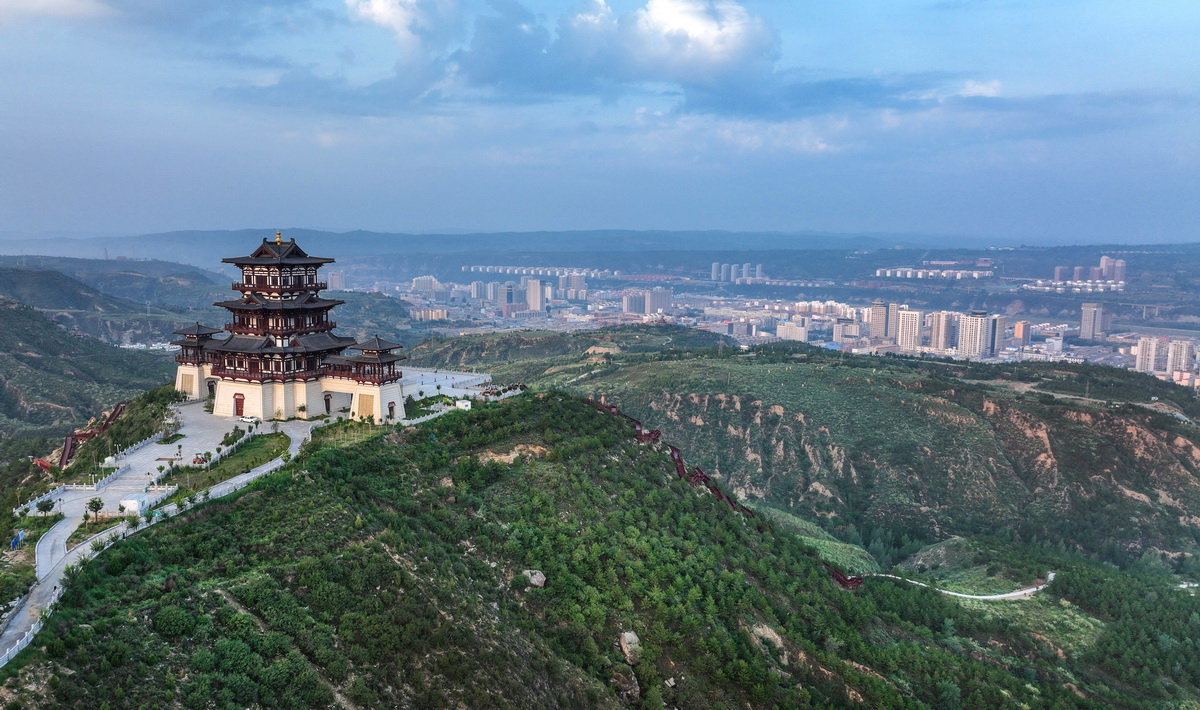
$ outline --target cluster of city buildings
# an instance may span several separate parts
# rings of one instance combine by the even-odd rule
[[[396,289],[400,297],[410,301],[413,319],[436,321],[492,320],[500,328],[517,320],[523,326],[567,330],[649,320],[675,323],[728,335],[745,347],[779,341],[800,341],[861,354],[900,354],[1000,362],[1025,360],[1087,362],[1132,368],[1192,386],[1196,347],[1189,339],[1163,339],[1135,334],[1112,334],[1110,310],[1100,301],[1084,303],[1079,323],[1035,323],[981,310],[921,310],[900,302],[876,300],[864,306],[834,301],[763,301],[703,292],[704,279],[699,293],[676,293],[667,287],[590,289],[588,280],[619,276],[619,272],[571,267],[463,266],[464,273],[507,275],[510,280],[476,280],[466,284],[442,284],[433,276],[418,277]],[[1056,267],[1052,290],[1098,292],[1124,288],[1125,260],[1103,256],[1096,267]],[[877,276],[920,279],[981,279],[993,276],[991,260],[922,262],[921,268],[902,267],[875,271]],[[783,284],[764,278],[762,264],[711,263],[711,282]]]
[[[890,352],[982,359],[994,357],[1008,346],[1014,337],[1023,345],[1029,345],[1032,331],[1027,321],[1021,321],[1013,325],[1014,336],[1009,337],[1005,316],[976,310],[966,312],[940,311],[928,312],[910,308],[904,304],[874,300],[867,308],[838,303],[796,303],[790,321],[776,328],[776,337],[781,339],[822,342],[854,351],[880,354]]]
[[[1053,278],[1046,280],[1040,279],[1028,284],[1023,284],[1022,289],[1058,293],[1095,293],[1124,291],[1126,284],[1126,263],[1124,259],[1115,259],[1106,255],[1101,257],[1099,265],[1089,267],[1077,265],[1073,266],[1060,265],[1054,267]]]
[[[875,270],[875,276],[879,277],[913,279],[946,280],[981,279],[994,277],[993,270],[978,269],[917,268],[916,268],[910,267],[890,267]]]
[[[711,267],[710,280],[715,282],[736,283],[751,283],[764,280],[763,266],[761,263],[753,265],[748,262],[743,264],[712,262]]]

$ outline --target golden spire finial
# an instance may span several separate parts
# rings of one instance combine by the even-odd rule
[[[282,244],[282,235],[280,230],[277,230],[275,237],[275,242],[278,246]]]

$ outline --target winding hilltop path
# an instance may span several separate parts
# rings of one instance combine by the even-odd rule
[[[980,600],[1001,600],[1027,598],[1049,586],[1055,578],[1055,572],[1049,572],[1044,583],[1040,585],[1025,588],[1006,593],[989,595],[974,595],[956,592],[937,588],[925,583],[893,575],[880,573],[870,573],[862,576],[882,577],[899,580],[915,585],[929,588],[946,595],[962,598]]]
[[[116,510],[120,501],[142,493],[148,481],[166,459],[175,459],[180,449],[174,444],[151,443],[116,459],[118,466],[129,466],[128,470],[98,490],[64,490],[54,498],[57,510],[66,516],[40,538],[35,549],[37,581],[22,601],[0,635],[0,666],[11,657],[8,652],[20,643],[33,628],[42,613],[56,602],[66,568],[72,564],[91,556],[90,539],[68,550],[65,543],[82,523],[82,516],[89,498],[100,497],[104,502],[104,510]],[[174,405],[184,438],[180,440],[185,458],[197,451],[213,451],[240,422],[236,417],[218,418],[209,413],[198,402]],[[282,457],[208,488],[209,498],[221,497],[282,466]],[[290,436],[289,455],[294,458],[314,427],[314,422],[299,420],[278,423],[280,432]],[[132,529],[124,522],[93,537],[103,539],[113,535],[120,536],[146,527],[145,522]],[[167,517],[179,513],[178,506],[172,504],[161,509]],[[165,492],[150,493],[151,502],[165,496]]]

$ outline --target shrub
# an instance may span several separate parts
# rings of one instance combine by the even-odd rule
[[[155,630],[162,635],[171,638],[190,635],[194,628],[195,622],[193,615],[187,611],[177,606],[169,605],[160,608],[154,615],[153,622]]]

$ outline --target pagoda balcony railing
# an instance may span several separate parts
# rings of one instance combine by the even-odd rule
[[[287,285],[260,283],[235,282],[231,285],[233,290],[275,293],[294,291],[324,290],[328,288],[326,282],[314,282],[298,283]]]
[[[232,323],[227,323],[223,326],[227,331],[238,334],[287,336],[298,335],[328,331],[337,327],[337,322],[328,321],[317,325],[307,326],[285,327],[257,327]]]
[[[390,383],[402,379],[402,373],[398,371],[383,373],[369,374],[355,371],[353,368],[331,366],[327,366],[324,372],[324,376],[345,379],[353,380],[357,382],[374,384],[379,385]]]
[[[311,371],[296,371],[287,373],[252,371],[234,368],[227,368],[221,365],[214,364],[211,371],[212,376],[233,379],[249,380],[258,382],[271,381],[311,380],[321,377],[320,373]]]

